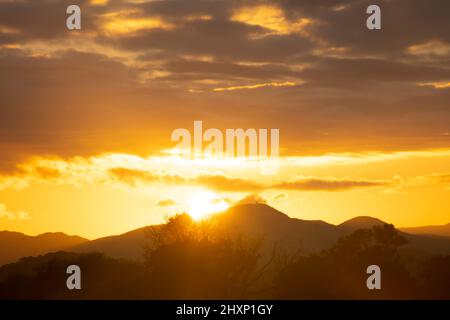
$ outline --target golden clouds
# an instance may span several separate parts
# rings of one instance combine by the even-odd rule
[[[384,163],[396,163],[403,161],[414,163],[420,161],[440,162],[450,157],[450,150],[411,152],[380,154],[338,154],[314,157],[280,157],[280,174],[267,180],[265,177],[258,175],[258,168],[251,162],[247,163],[230,160],[226,162],[214,161],[210,159],[200,160],[179,159],[171,156],[161,156],[145,157],[123,154],[105,154],[86,158],[78,157],[65,159],[51,158],[33,158],[18,167],[22,170],[14,175],[0,177],[0,186],[7,188],[20,185],[25,187],[33,183],[54,183],[59,184],[82,185],[87,183],[98,184],[111,184],[122,183],[133,186],[149,184],[164,184],[197,185],[219,190],[231,191],[235,190],[244,191],[258,190],[270,188],[291,190],[298,189],[349,189],[353,187],[364,187],[388,185],[401,183],[411,185],[413,180],[422,184],[431,183],[449,183],[449,173],[438,173],[416,177],[412,175],[409,180],[396,178],[373,178],[367,179],[362,176],[355,178],[350,177],[355,168],[362,167],[376,167]],[[330,167],[349,168],[345,176],[335,177],[328,174],[300,175],[301,172],[325,172]],[[247,178],[237,178],[243,176]]]
[[[450,86],[450,82],[445,81],[443,82],[431,82],[421,83],[418,85],[423,86],[430,86],[435,88],[436,89],[442,89],[449,88]]]
[[[169,30],[174,28],[174,25],[169,23],[165,21],[159,17],[141,17],[139,10],[124,10],[105,14],[102,16],[103,20],[102,27],[104,31],[108,34],[115,35],[123,35],[127,34],[134,33],[144,30],[158,29],[162,29]]]
[[[413,55],[422,56],[439,56],[444,57],[450,55],[450,44],[442,41],[436,40],[432,40],[427,42],[415,45],[410,46],[407,48],[407,52]]]
[[[320,168],[326,169],[329,165],[347,166],[353,169],[357,164],[368,166],[378,166],[372,161],[385,162],[394,162],[405,159],[405,155],[388,155],[371,160],[369,156],[362,156],[351,158],[344,156],[338,159],[330,159],[326,162],[315,161],[311,163],[301,158],[281,158],[281,171],[286,172],[268,180],[263,177],[251,173],[251,169],[239,168],[227,165],[227,169],[203,162],[190,160],[185,164],[177,162],[170,156],[165,156],[144,158],[136,156],[121,154],[107,154],[89,158],[57,159],[34,159],[20,167],[24,170],[16,176],[4,177],[0,182],[4,182],[14,178],[17,184],[20,179],[24,187],[30,186],[34,184],[46,184],[82,186],[90,185],[123,186],[135,188],[147,187],[153,185],[202,187],[221,192],[258,192],[268,190],[307,191],[344,191],[363,188],[380,187],[388,189],[421,185],[443,184],[449,185],[449,173],[436,173],[432,175],[405,177],[395,176],[391,178],[370,178],[346,176],[332,176],[323,174],[303,176],[298,174],[313,165],[317,167],[314,171],[320,172]],[[429,152],[426,156],[443,156],[438,152]],[[5,189],[14,185],[10,183],[2,185]],[[238,178],[244,174],[247,178]]]
[[[209,21],[213,19],[213,17],[209,15],[191,15],[186,17],[185,16],[185,21],[191,22],[194,21]]]
[[[214,88],[213,91],[215,92],[230,91],[246,89],[257,89],[267,87],[291,87],[297,85],[295,82],[285,81],[287,82],[277,82],[263,83],[251,85],[234,86],[230,87]]]
[[[258,6],[246,6],[235,10],[231,18],[232,21],[239,22],[268,29],[270,33],[283,35],[297,32],[301,32],[304,28],[312,23],[311,19],[303,18],[293,22],[286,19],[283,10],[275,6],[269,5],[262,5]]]
[[[157,182],[171,185],[183,185],[201,187],[222,192],[256,192],[266,190],[310,191],[344,191],[359,188],[388,186],[395,182],[390,180],[380,180],[354,179],[350,177],[344,177],[340,178],[332,177],[299,177],[293,180],[287,181],[282,181],[278,183],[266,184],[250,180],[230,177],[219,174],[199,174],[190,178],[179,176],[162,175],[158,176],[149,172],[124,168],[114,168],[108,171],[122,182],[133,187],[140,186]]]
[[[99,6],[108,4],[109,2],[109,0],[91,0],[89,1],[91,5],[95,6]]]
[[[29,219],[29,216],[27,212],[23,211],[11,212],[13,211],[8,210],[6,206],[4,204],[0,203],[0,219],[19,220],[25,220]]]
[[[9,34],[13,35],[16,34],[20,34],[20,30],[19,30],[15,28],[4,26],[0,25],[0,34]]]

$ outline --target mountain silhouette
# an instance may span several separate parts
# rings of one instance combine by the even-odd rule
[[[239,235],[239,234],[261,239],[270,245],[275,243],[282,247],[288,251],[296,250],[300,247],[303,252],[310,252],[319,251],[330,247],[343,234],[343,230],[341,230],[335,226],[319,220],[304,220],[292,218],[281,212],[265,204],[243,204],[232,207],[225,212],[214,216],[220,226],[227,232]]]
[[[399,231],[400,230],[407,233],[419,235],[425,235],[450,237],[450,223],[448,223],[448,224],[440,226],[439,225],[431,226],[413,227],[403,228],[399,228]]]
[[[211,221],[217,225],[220,231],[231,235],[247,237],[262,241],[262,245],[268,250],[275,244],[287,253],[294,253],[300,251],[305,254],[328,249],[335,244],[340,237],[347,235],[358,229],[366,229],[385,224],[380,219],[364,216],[354,218],[337,225],[330,224],[320,220],[304,220],[291,217],[265,204],[255,203],[257,204],[241,204],[230,208],[225,212],[216,214],[211,217]],[[105,237],[89,241],[80,237],[71,237],[61,233],[53,234],[46,234],[35,237],[31,237],[18,233],[12,233],[4,232],[0,233],[0,265],[17,260],[22,257],[42,254],[62,250],[79,253],[99,252],[111,257],[130,260],[142,261],[144,248],[150,241],[147,235],[149,227],[143,227],[123,234]],[[401,233],[409,242],[404,248],[410,252],[424,254],[450,254],[450,238],[424,234],[413,234],[402,228]]]
[[[36,236],[29,236],[18,232],[0,231],[0,265],[13,262],[23,257],[41,255],[50,252],[62,250],[66,250],[80,244],[88,241],[88,240],[78,236],[70,236],[60,232],[56,233],[46,233]]]
[[[337,225],[330,224],[320,220],[304,220],[291,217],[265,204],[255,203],[257,204],[242,204],[231,207],[226,211],[212,216],[211,220],[217,224],[222,232],[237,236],[242,236],[262,240],[264,246],[269,251],[275,243],[287,253],[294,253],[300,249],[303,253],[317,252],[330,248],[341,236],[349,234],[358,229],[368,229],[374,226],[383,225],[385,222],[375,218],[364,216],[354,218]],[[100,252],[115,258],[123,258],[133,260],[141,260],[143,249],[149,240],[146,234],[147,227],[143,227],[120,235],[101,238],[75,246],[71,250],[75,252],[85,253],[90,252]],[[405,249],[415,253],[450,253],[450,239],[440,238],[424,235],[413,235],[402,233],[410,242]]]
[[[143,249],[148,240],[146,233],[147,227],[143,227],[123,234],[104,237],[87,242],[81,243],[70,248],[71,251],[80,253],[95,252],[100,252],[115,258],[133,260],[141,260]]]
[[[379,226],[384,224],[387,223],[379,219],[368,216],[359,216],[354,218],[353,218],[346,221],[340,224],[339,226],[343,228],[356,229],[366,229],[371,228],[375,226]]]

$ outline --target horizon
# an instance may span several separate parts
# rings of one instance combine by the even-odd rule
[[[340,222],[336,224],[328,222],[324,220],[311,220],[303,219],[300,217],[293,217],[275,208],[266,203],[237,203],[232,205],[231,205],[225,210],[212,213],[207,216],[197,220],[194,217],[194,220],[199,221],[206,221],[218,214],[227,213],[228,210],[239,206],[254,205],[262,205],[267,206],[285,215],[291,219],[297,219],[303,221],[319,221],[337,227],[343,224],[353,220],[362,218],[367,219],[377,220],[382,222],[386,224],[392,224],[388,221],[384,221],[374,216],[356,216]],[[43,233],[33,234],[29,234],[17,231],[7,230],[0,230],[0,232],[15,232],[23,234],[27,236],[35,237],[40,236],[46,234],[56,234],[60,233],[69,236],[77,236],[87,240],[92,241],[106,237],[117,236],[121,235],[138,230],[143,228],[155,226],[164,224],[166,222],[161,222],[163,223],[144,225],[134,229],[119,233],[115,234],[107,234],[94,238],[90,238],[80,234],[73,234],[62,231],[64,230],[56,231],[47,231]],[[440,225],[430,225],[408,226],[398,226],[394,225],[395,228],[399,230],[413,228],[411,229],[417,228],[440,227],[449,225],[450,222]],[[174,217],[179,215],[188,214],[187,212],[179,212],[172,215],[164,218],[169,218]]]

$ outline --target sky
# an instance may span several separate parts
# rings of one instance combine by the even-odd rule
[[[0,229],[35,234],[60,231],[92,238],[125,232],[149,224],[161,223],[169,215],[192,209],[192,203],[200,199],[232,205],[239,202],[265,202],[293,217],[337,224],[356,216],[366,215],[376,217],[400,227],[450,223],[450,26],[448,1],[403,0],[377,1],[381,9],[382,30],[368,30],[366,8],[374,1],[354,0],[275,0],[271,1],[189,0],[134,1],[104,0],[0,0]],[[255,162],[214,158],[192,160],[175,158],[170,151],[175,145],[170,136],[177,127],[192,130],[195,119],[202,121],[204,129],[255,128],[280,129],[279,173],[269,176],[261,175]],[[81,30],[68,31],[66,27],[66,8],[76,2],[81,8]]]

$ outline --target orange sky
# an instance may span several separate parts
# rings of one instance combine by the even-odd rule
[[[401,227],[450,223],[450,133],[450,24],[446,13],[450,3],[432,6],[418,0],[381,1],[383,30],[370,31],[365,28],[365,9],[371,1],[201,1],[197,0],[149,1],[78,1],[82,11],[82,31],[68,31],[64,24],[66,1],[27,1],[0,1],[0,230],[13,230],[34,234],[50,231],[60,231],[92,238],[126,231],[163,220],[165,215],[190,209],[193,198],[212,193],[230,205],[249,195],[258,195],[274,207],[294,217],[338,223],[358,215],[371,215]],[[169,137],[176,128],[193,129],[193,120],[202,120],[205,128],[280,128],[280,170],[276,176],[264,176],[250,163],[209,159],[194,162],[172,158],[168,152],[175,144]]]

